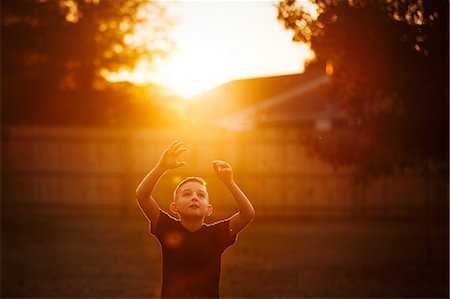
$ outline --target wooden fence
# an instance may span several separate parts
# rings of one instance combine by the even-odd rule
[[[298,133],[294,130],[273,130],[267,129],[240,133],[202,128],[137,130],[94,128],[32,127],[5,127],[2,133],[2,197],[4,203],[15,205],[97,206],[128,208],[135,205],[134,192],[140,181],[158,160],[163,150],[175,139],[186,141],[188,149],[181,157],[189,166],[170,171],[162,178],[154,193],[162,207],[167,207],[172,198],[172,192],[176,184],[185,176],[194,175],[203,177],[207,180],[211,201],[219,213],[230,213],[234,208],[233,200],[214,174],[209,161],[223,158],[232,164],[237,182],[251,199],[260,215],[319,216],[367,215],[390,216],[419,214],[429,208],[434,211],[442,211],[448,208],[448,177],[444,175],[433,175],[427,178],[412,175],[388,177],[373,183],[365,189],[355,183],[349,171],[338,171],[308,156],[298,141]]]

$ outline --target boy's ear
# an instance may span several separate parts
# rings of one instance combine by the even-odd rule
[[[177,214],[179,212],[178,207],[176,202],[171,202],[169,207],[170,207],[171,212],[174,212],[172,213]]]
[[[207,208],[206,215],[206,216],[210,216],[213,212],[213,206],[210,204],[209,203]]]

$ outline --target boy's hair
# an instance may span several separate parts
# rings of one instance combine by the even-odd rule
[[[188,182],[197,182],[201,184],[206,187],[206,182],[203,178],[195,176],[189,176],[191,177],[187,177],[179,182],[179,183],[176,187],[174,191],[174,199],[175,201],[176,197],[177,192],[181,186]]]

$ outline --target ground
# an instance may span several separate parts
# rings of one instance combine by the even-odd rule
[[[221,296],[231,298],[243,297],[254,298],[386,298],[449,297],[448,275],[448,221],[430,221],[428,226],[426,220],[337,220],[267,219],[257,218],[238,238],[237,243],[225,252],[222,261]],[[82,298],[131,298],[158,297],[161,285],[161,254],[158,242],[148,231],[147,222],[138,209],[130,208],[126,210],[107,208],[95,209],[62,207],[42,208],[7,208],[2,208],[1,297]]]

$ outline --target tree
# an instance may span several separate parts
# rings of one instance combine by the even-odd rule
[[[10,123],[107,124],[114,120],[108,119],[106,111],[123,107],[123,101],[128,100],[129,105],[134,104],[128,99],[118,98],[122,93],[115,93],[116,104],[110,97],[117,87],[105,80],[101,73],[105,71],[115,71],[121,68],[133,68],[138,59],[146,59],[150,61],[169,52],[173,46],[166,33],[172,25],[166,16],[163,6],[153,1],[129,0],[52,0],[46,1],[39,0],[19,1],[7,0],[1,2],[2,41],[1,45],[2,97],[2,121]],[[134,34],[140,27],[144,27],[146,34],[133,39]],[[129,120],[133,121],[133,115],[128,115]],[[91,123],[86,123],[86,118],[91,119]]]
[[[448,1],[435,1],[361,0],[337,1],[313,0],[318,9],[318,17],[296,0],[289,0],[278,3],[278,17],[286,27],[294,32],[294,41],[308,43],[316,54],[318,62],[332,67],[332,82],[326,91],[348,115],[348,128],[339,132],[334,132],[321,139],[309,136],[305,143],[312,153],[337,166],[355,166],[358,174],[367,177],[376,177],[396,170],[418,166],[428,167],[430,160],[444,166],[448,165],[448,29]]]

